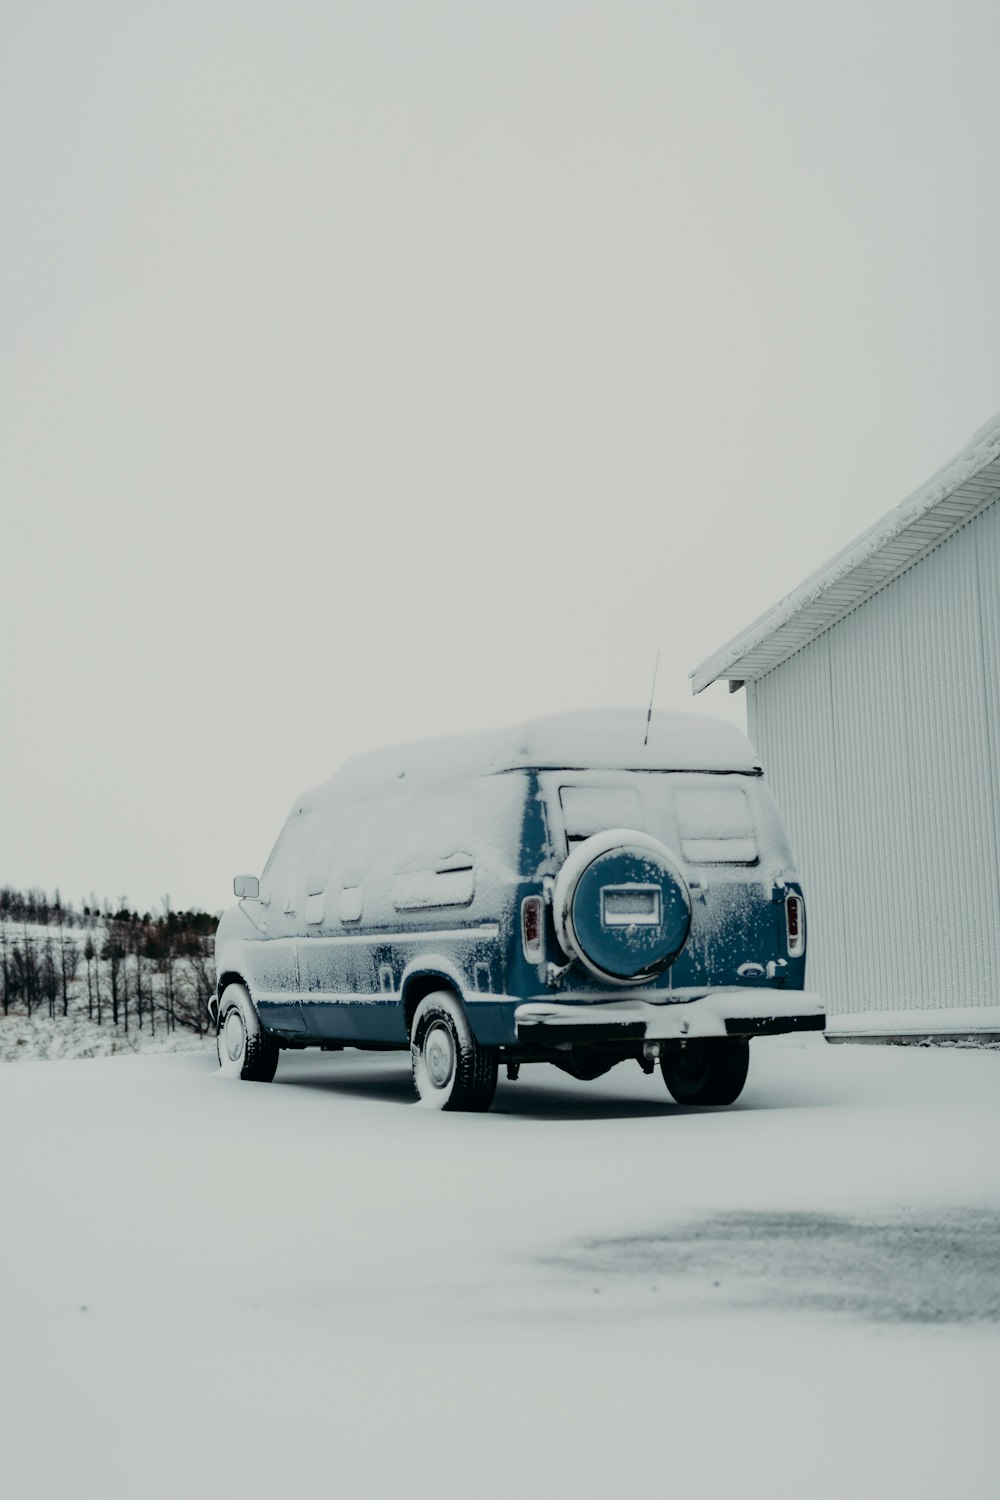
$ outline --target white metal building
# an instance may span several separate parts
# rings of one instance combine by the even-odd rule
[[[832,1032],[918,1034],[1000,1033],[1000,503],[1000,416],[980,431],[954,461],[690,674],[694,693],[721,679],[747,691],[748,728],[786,815],[803,879],[809,920],[808,984],[826,996]]]

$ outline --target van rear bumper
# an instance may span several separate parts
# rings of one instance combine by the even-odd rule
[[[661,1003],[639,1000],[628,1000],[583,1004],[542,1002],[527,1002],[516,1007],[514,1016],[517,1040],[521,1044],[548,1046],[621,1042],[645,1042],[716,1037],[749,1037],[801,1031],[822,1031],[825,1027],[825,1005],[817,993],[763,987],[751,989],[734,987],[701,991],[687,998]]]

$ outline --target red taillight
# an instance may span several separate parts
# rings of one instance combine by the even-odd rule
[[[793,893],[789,893],[785,901],[788,953],[790,957],[800,956],[804,951],[805,934],[804,929],[804,904],[801,897]]]
[[[523,899],[521,906],[521,926],[523,950],[526,961],[531,964],[538,964],[542,962],[544,954],[543,900],[538,896],[528,896]]]

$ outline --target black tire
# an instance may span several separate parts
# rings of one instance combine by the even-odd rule
[[[460,1001],[452,992],[440,991],[426,996],[417,1007],[411,1027],[411,1062],[414,1086],[421,1104],[438,1110],[484,1112],[490,1108],[496,1091],[498,1067],[498,1050],[481,1046],[473,1035]]]
[[[747,1077],[749,1058],[748,1040],[708,1039],[699,1038],[684,1042],[665,1042],[660,1058],[660,1069],[667,1088],[677,1103],[687,1105],[724,1106],[733,1103],[741,1093]]]
[[[247,989],[243,984],[229,984],[220,999],[217,1044],[220,1066],[224,1075],[248,1081],[269,1082],[273,1080],[277,1068],[280,1049],[275,1041],[263,1030]]]

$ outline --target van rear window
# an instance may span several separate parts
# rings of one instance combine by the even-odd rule
[[[703,789],[679,788],[675,792],[676,806],[680,829],[681,853],[687,861],[699,864],[728,864],[751,865],[758,863],[759,853],[754,825],[746,795],[741,786],[717,785]]]
[[[560,786],[559,793],[566,835],[569,841],[582,840],[596,833],[615,828],[635,828],[643,826],[638,794],[634,787]]]

